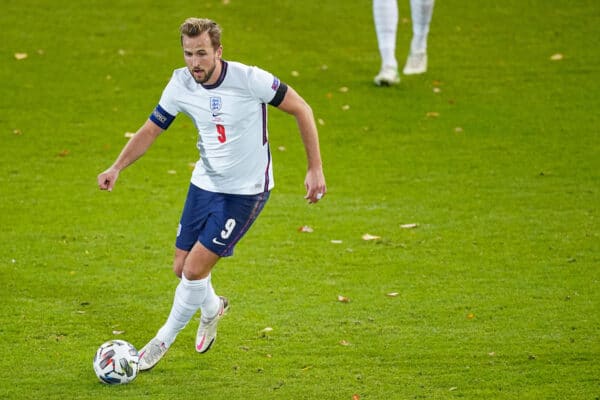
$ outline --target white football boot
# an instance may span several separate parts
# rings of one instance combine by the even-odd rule
[[[228,310],[229,306],[228,299],[224,297],[220,296],[220,305],[219,310],[216,316],[208,320],[202,316],[200,322],[197,332],[196,341],[196,351],[200,353],[204,353],[210,349],[217,336],[217,326],[218,322]]]
[[[161,359],[164,356],[168,349],[164,342],[156,338],[154,338],[140,350],[139,355],[139,370],[144,371],[152,369]]]
[[[406,75],[421,74],[427,72],[427,53],[411,53],[408,57],[406,63],[402,72]]]
[[[390,66],[383,66],[380,71],[378,75],[374,79],[374,83],[378,86],[389,86],[394,85],[399,83],[400,81],[399,73],[397,68]]]

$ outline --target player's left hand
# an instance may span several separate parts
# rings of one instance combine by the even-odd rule
[[[306,176],[305,181],[305,185],[307,192],[305,197],[309,204],[316,203],[324,197],[327,191],[325,180],[322,168],[313,168],[308,170]]]

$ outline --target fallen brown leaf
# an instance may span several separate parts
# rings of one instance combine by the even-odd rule
[[[273,331],[273,328],[271,327],[266,327],[260,331],[261,336],[264,337],[269,336],[267,335]]]
[[[351,300],[347,297],[342,295],[338,295],[338,297],[337,298],[339,302],[345,303],[349,303],[350,301]]]
[[[419,225],[415,223],[410,223],[408,224],[403,224],[399,226],[404,229],[410,229],[415,228]]]
[[[372,235],[368,233],[365,233],[362,237],[363,240],[368,241],[373,240],[377,240],[381,238],[380,236]]]

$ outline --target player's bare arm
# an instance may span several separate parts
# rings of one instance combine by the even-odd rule
[[[318,133],[311,107],[306,102],[293,88],[288,86],[288,89],[283,100],[278,108],[286,112],[295,116],[304,146],[306,151],[308,167],[305,182],[307,193],[305,197],[310,203],[316,203],[324,196],[327,191],[322,166],[319,144]]]
[[[127,143],[112,166],[97,176],[98,184],[100,189],[111,191],[113,188],[121,170],[132,164],[144,154],[163,130],[150,120],[147,120],[145,123]]]

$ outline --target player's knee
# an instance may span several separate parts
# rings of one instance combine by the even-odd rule
[[[187,257],[188,252],[176,248],[176,249],[173,262],[173,271],[176,276],[180,278],[181,278],[183,272],[185,261]]]
[[[181,278],[182,274],[183,268],[179,268],[178,266],[174,265],[173,267],[173,271],[175,275],[179,278]]]
[[[179,278],[181,278],[183,270],[184,264],[184,259],[180,260],[177,259],[177,257],[174,261],[173,266],[173,271],[175,275]]]

